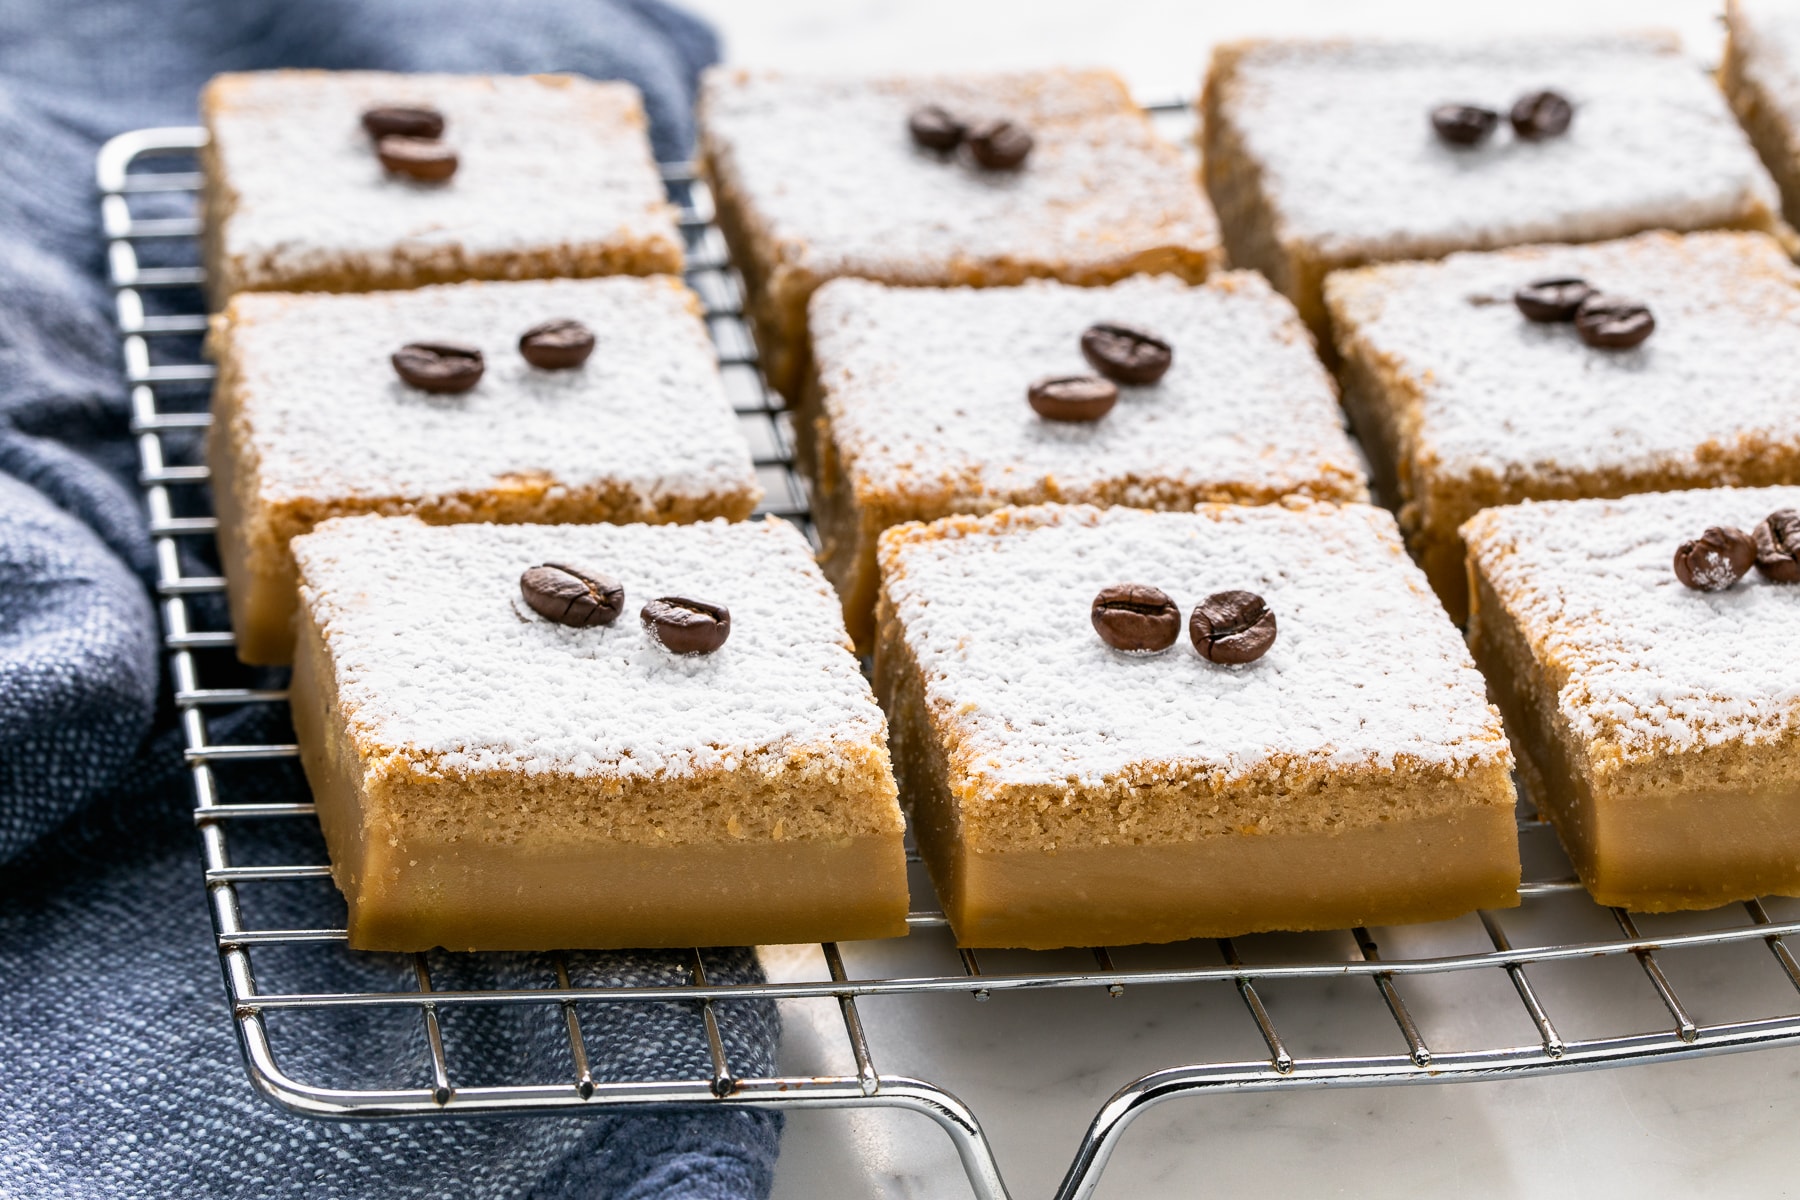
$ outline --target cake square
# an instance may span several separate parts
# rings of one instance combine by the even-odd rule
[[[1730,102],[1747,134],[1780,188],[1784,211],[1791,223],[1800,212],[1800,15],[1792,5],[1768,0],[1727,0],[1725,17],[1728,33],[1720,79]]]
[[[1755,570],[1724,591],[1697,591],[1683,585],[1671,566],[1677,547],[1715,525],[1752,530],[1773,512],[1800,507],[1800,487],[1701,490],[1522,505],[1484,511],[1465,526],[1474,594],[1468,639],[1521,753],[1532,796],[1555,826],[1586,887],[1600,903],[1647,911],[1705,908],[1765,894],[1800,894],[1800,688],[1793,665],[1800,660],[1800,584],[1775,582]]]
[[[1157,136],[1116,75],[1101,71],[1050,70],[1007,73],[864,78],[807,77],[717,69],[705,76],[699,107],[701,162],[713,188],[719,222],[744,278],[765,373],[793,401],[805,377],[807,300],[824,280],[847,275],[914,286],[994,286],[1048,276],[1076,284],[1104,284],[1139,272],[1170,272],[1196,282],[1222,263],[1216,222],[1183,152]],[[1022,165],[1009,171],[978,168],[966,147],[952,154],[917,146],[909,133],[909,114],[926,105],[940,105],[972,127],[1002,117],[1022,125],[1036,142]]]
[[[1292,306],[1254,272],[1230,272],[1196,287],[1169,276],[1141,277],[1090,289],[1045,280],[994,289],[902,289],[856,279],[829,281],[812,301],[815,386],[808,388],[796,425],[817,439],[814,499],[827,574],[844,598],[847,624],[860,647],[873,636],[877,537],[895,523],[1054,501],[1186,510],[1206,502],[1268,503],[1292,494],[1336,502],[1368,499],[1362,459],[1346,433],[1335,390]],[[1124,322],[1160,336],[1174,352],[1167,373],[1152,385],[1119,386],[1117,406],[1096,422],[1046,420],[1027,402],[1028,387],[1039,377],[1092,372],[1080,349],[1083,331],[1098,322]]]
[[[907,900],[904,846],[882,715],[848,645],[835,602],[803,536],[784,520],[675,526],[431,526],[415,519],[368,516],[330,520],[297,541],[304,614],[292,685],[294,724],[338,885],[348,901],[350,946],[380,950],[600,948],[808,942],[904,935]],[[545,619],[521,600],[521,572],[548,561],[606,574],[624,586],[622,611],[613,624],[576,628]],[[653,638],[638,617],[644,602],[665,595],[691,596],[729,609],[730,637],[711,654],[675,655]]]
[[[213,321],[208,350],[218,365],[208,446],[220,543],[239,657],[253,663],[285,663],[291,653],[295,582],[288,540],[327,517],[367,512],[417,515],[430,522],[680,522],[748,516],[761,494],[748,447],[728,401],[696,297],[673,277],[470,283],[361,295],[242,293]],[[485,370],[473,388],[454,396],[419,390],[400,379],[389,357],[408,343],[447,340],[484,348]],[[527,329],[555,317],[578,320],[597,335],[591,358],[575,369],[546,370],[527,363],[515,344]]]
[[[1776,189],[1716,87],[1671,34],[1429,43],[1362,41],[1254,41],[1217,47],[1202,96],[1205,176],[1233,265],[1267,273],[1329,347],[1320,283],[1328,271],[1371,262],[1436,258],[1455,251],[1540,242],[1594,242],[1658,228],[1781,230]],[[1516,134],[1506,118],[1517,99],[1549,88],[1572,104],[1573,118],[1561,134],[1533,138]],[[1432,111],[1448,103],[1478,105],[1501,115],[1492,134],[1476,145],[1452,145],[1433,131]]]
[[[1613,242],[1459,254],[1437,263],[1395,264],[1334,274],[1325,285],[1341,358],[1346,404],[1374,464],[1376,483],[1401,504],[1401,526],[1454,619],[1466,613],[1467,583],[1459,526],[1483,508],[1530,499],[1567,499],[1713,486],[1800,483],[1800,273],[1773,238],[1748,233],[1650,234]],[[1518,288],[1548,277],[1579,277],[1605,293],[1631,297],[1648,307],[1656,328],[1634,349],[1588,346],[1570,324],[1529,321],[1513,301]]]
[[[474,279],[510,279],[680,272],[683,260],[681,233],[651,152],[641,98],[630,84],[592,81],[569,75],[507,76],[284,70],[219,75],[203,90],[200,110],[211,140],[204,150],[207,279],[215,304],[239,290],[359,292]],[[373,106],[428,106],[445,118],[441,139],[458,157],[454,175],[441,182],[422,182],[385,170],[361,116]]]
[[[898,527],[884,534],[875,689],[890,717],[896,773],[917,841],[960,944],[974,946],[1099,945],[1443,919],[1478,908],[1516,905],[1520,874],[1509,746],[1467,650],[1443,617],[1385,509],[1291,501],[1271,506],[1209,505],[1187,514],[1051,505]],[[1235,667],[1205,661],[1184,640],[1157,656],[1120,653],[1099,640],[1089,607],[1102,587],[1139,582],[1165,590],[1182,614],[1223,589],[1256,591],[1276,617],[1276,639],[1261,659]]]

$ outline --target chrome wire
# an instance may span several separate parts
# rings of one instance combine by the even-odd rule
[[[857,974],[836,942],[821,946],[822,978],[750,985],[709,983],[700,950],[691,951],[687,983],[645,987],[573,986],[567,955],[554,955],[554,986],[474,991],[436,988],[426,955],[411,956],[411,989],[388,992],[266,993],[258,989],[251,954],[262,947],[322,947],[317,953],[343,953],[343,928],[278,929],[245,925],[241,890],[268,884],[327,887],[327,863],[235,864],[227,834],[265,821],[314,820],[313,805],[237,802],[224,795],[214,765],[279,763],[298,754],[294,745],[217,744],[209,736],[208,713],[240,706],[287,703],[286,691],[208,686],[201,655],[232,646],[230,632],[195,628],[189,598],[223,591],[222,578],[184,575],[177,540],[213,537],[213,519],[177,516],[172,489],[206,486],[206,467],[166,463],[163,437],[206,428],[205,413],[164,410],[165,391],[193,396],[214,374],[206,363],[153,363],[152,341],[203,332],[205,312],[147,314],[142,292],[193,287],[205,278],[199,267],[141,267],[136,245],[198,238],[196,218],[134,218],[130,196],[198,193],[198,172],[144,170],[154,159],[190,158],[205,145],[205,131],[186,127],[144,130],[116,137],[101,150],[95,173],[155,557],[164,636],[192,779],[205,884],[232,1016],[254,1088],[291,1112],[337,1119],[552,1113],[675,1103],[787,1108],[893,1107],[923,1114],[949,1135],[978,1200],[1004,1200],[1006,1189],[991,1147],[973,1111],[941,1086],[878,1071],[859,996],[961,992],[981,1000],[1012,991],[1090,987],[1119,998],[1128,986],[1232,987],[1268,1053],[1262,1060],[1189,1062],[1131,1080],[1094,1116],[1058,1193],[1060,1200],[1088,1198],[1127,1124],[1146,1108],[1177,1096],[1313,1087],[1445,1082],[1580,1070],[1800,1042],[1800,969],[1786,939],[1800,937],[1800,921],[1775,921],[1760,901],[1717,913],[1717,924],[1658,937],[1642,934],[1631,914],[1614,910],[1619,938],[1520,939],[1521,915],[1478,914],[1490,947],[1435,957],[1382,953],[1368,929],[1351,930],[1335,956],[1298,961],[1245,961],[1240,939],[1193,943],[1186,966],[1120,967],[1116,948],[1092,947],[1089,969],[993,970],[943,936],[944,914],[928,907],[908,917],[912,938],[930,938],[946,960],[940,973],[905,976]],[[816,542],[805,483],[793,469],[791,430],[781,402],[763,381],[744,311],[742,285],[715,224],[707,185],[687,166],[664,169],[688,251],[687,279],[701,300],[769,495],[762,511],[791,519]],[[425,1027],[433,1077],[416,1087],[327,1087],[291,1077],[278,1064],[268,1013],[342,1007],[416,1008]],[[733,1074],[716,1024],[715,1003],[752,998],[836,1003],[855,1070],[843,1076],[744,1078]],[[712,1070],[695,1079],[595,1080],[577,1004],[691,1002],[704,1025]],[[461,1085],[438,1026],[442,1012],[462,1005],[544,1006],[566,1028],[570,1059],[558,1077],[504,1086]],[[1561,1034],[1526,967],[1584,964],[1632,956],[1672,1022],[1668,1029],[1570,1039]],[[1305,1056],[1277,1028],[1267,993],[1299,980],[1371,978],[1392,1016],[1400,1045],[1359,1055]],[[1484,970],[1503,973],[1537,1034],[1534,1042],[1455,1049],[1432,1048],[1398,981]],[[1705,1024],[1676,994],[1658,957],[1755,941],[1772,953],[1758,960],[1792,987],[1794,1006],[1766,1017]],[[1543,916],[1562,903],[1587,905],[1573,879],[1530,879],[1521,890],[1526,912]],[[1149,105],[1150,116],[1165,128],[1193,127],[1190,105]],[[1528,818],[1522,832],[1544,830]]]

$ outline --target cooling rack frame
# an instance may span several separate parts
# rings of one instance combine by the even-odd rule
[[[1559,1073],[1800,1043],[1800,965],[1785,939],[1800,935],[1800,920],[1775,920],[1759,900],[1722,910],[1717,928],[1647,937],[1632,914],[1611,909],[1617,939],[1514,943],[1510,915],[1479,913],[1491,950],[1429,957],[1385,957],[1369,929],[1348,931],[1356,953],[1320,960],[1245,962],[1231,939],[1202,944],[1208,961],[1182,967],[1120,968],[1108,948],[1094,948],[1092,970],[984,971],[979,951],[946,949],[954,965],[937,974],[854,976],[838,944],[820,946],[825,978],[755,984],[710,983],[703,951],[692,950],[687,984],[650,987],[574,987],[563,955],[555,958],[558,987],[471,991],[435,989],[427,955],[410,955],[413,991],[280,994],[259,990],[252,960],[260,946],[343,944],[342,928],[266,929],[246,924],[239,889],[275,881],[329,878],[325,862],[233,865],[229,831],[247,822],[312,820],[311,804],[233,803],[215,774],[215,765],[293,759],[296,746],[215,743],[207,715],[237,706],[285,704],[285,691],[206,686],[203,652],[231,647],[230,632],[196,628],[190,599],[224,589],[220,577],[185,575],[179,542],[216,534],[214,518],[178,514],[173,490],[207,486],[205,466],[169,462],[165,437],[192,436],[207,425],[206,413],[162,405],[166,390],[205,388],[213,369],[202,361],[153,361],[152,342],[202,334],[205,311],[146,312],[145,293],[197,289],[205,280],[200,266],[142,266],[139,243],[199,238],[198,217],[134,216],[135,196],[198,194],[197,172],[143,169],[171,156],[191,157],[206,144],[201,128],[173,127],[126,132],[103,146],[96,164],[101,220],[157,571],[157,596],[174,695],[194,786],[205,886],[233,1023],[251,1083],[268,1100],[299,1115],[344,1120],[583,1112],[677,1105],[724,1105],[780,1109],[886,1107],[922,1113],[949,1135],[977,1200],[1003,1200],[1008,1195],[995,1154],[973,1110],[942,1086],[877,1069],[857,999],[877,995],[963,993],[982,1001],[1000,991],[1078,988],[1121,994],[1127,987],[1231,986],[1268,1051],[1265,1058],[1180,1064],[1127,1081],[1095,1114],[1056,1193],[1057,1200],[1088,1199],[1126,1128],[1146,1109],[1178,1097],[1302,1088],[1440,1083]],[[705,186],[686,165],[664,169],[689,252],[688,282],[700,296],[741,420],[757,427],[757,467],[773,500],[761,509],[791,519],[813,537],[805,483],[794,473],[787,415],[761,375],[742,305],[742,287],[716,226]],[[283,1071],[266,1017],[275,1011],[348,1006],[416,1008],[430,1052],[433,1078],[411,1088],[320,1086]],[[747,1077],[734,1074],[713,1013],[715,1004],[747,998],[836,1004],[855,1071],[845,1075]],[[439,1014],[458,1005],[541,1005],[567,1029],[572,1070],[564,1078],[509,1085],[460,1085],[445,1050]],[[691,1003],[707,1038],[712,1070],[704,1079],[595,1080],[577,1004],[667,1002]],[[1292,1053],[1257,989],[1260,982],[1361,976],[1371,981],[1392,1019],[1392,1046],[1356,1056],[1308,1057]],[[1565,1039],[1528,974],[1533,965],[1634,957],[1670,1020],[1664,1030]],[[1754,1019],[1707,1023],[1696,1020],[1665,974],[1657,956],[1697,947],[1762,941],[1795,993],[1791,1010]],[[1537,1034],[1535,1042],[1446,1051],[1435,1049],[1403,994],[1406,979],[1466,971],[1503,971]],[[1581,892],[1567,877],[1529,878],[1521,891],[1526,907]],[[923,907],[908,916],[913,934],[945,927],[942,912]],[[1548,828],[1528,813],[1521,816],[1521,838],[1549,840]],[[1186,105],[1151,106],[1158,119],[1180,119]]]

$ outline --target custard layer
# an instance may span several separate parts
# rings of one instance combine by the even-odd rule
[[[386,809],[368,781],[374,774],[350,737],[339,709],[327,654],[316,629],[302,620],[290,693],[302,764],[313,791],[336,883],[348,903],[349,945],[360,950],[522,950],[772,944],[901,936],[905,933],[908,896],[900,831],[837,838],[690,840],[664,845],[596,837],[522,837],[502,842],[466,832],[449,839],[406,827],[417,819]],[[471,801],[471,790],[445,778],[436,782],[446,814]],[[716,789],[726,804],[742,780],[722,772]],[[464,828],[472,824],[467,813],[454,813]],[[571,778],[567,787],[601,786]]]
[[[1511,815],[1492,806],[1428,818],[1384,823],[1332,833],[1241,834],[1170,844],[1085,846],[1051,852],[971,852],[961,842],[927,843],[921,822],[921,845],[960,945],[1037,948],[1172,941],[1278,930],[1316,930],[1448,919],[1476,909],[1516,906],[1518,875],[1508,852],[1517,834]]]
[[[1386,803],[1396,795],[1415,797],[1426,781],[1369,771],[1365,782],[1346,781],[1333,801],[1366,818],[1333,828],[1294,828],[1259,833],[1254,828],[1126,843],[1070,834],[1052,849],[1007,832],[1000,803],[963,778],[953,779],[942,739],[927,712],[919,667],[904,646],[884,600],[875,687],[890,715],[894,767],[917,843],[960,946],[1044,948],[1162,942],[1280,930],[1314,930],[1447,919],[1476,909],[1517,906],[1520,865],[1511,784],[1503,768],[1465,779],[1433,779],[1425,790],[1455,789],[1454,802],[1430,808]],[[1072,812],[1104,812],[1102,790],[1071,786]]]
[[[1532,762],[1537,804],[1556,829],[1584,885],[1599,903],[1646,912],[1703,909],[1768,894],[1800,895],[1800,791],[1792,742],[1752,746],[1739,742],[1671,754],[1643,767],[1599,771],[1557,716],[1557,698],[1524,637],[1484,577],[1473,577],[1470,646],[1515,741]]]

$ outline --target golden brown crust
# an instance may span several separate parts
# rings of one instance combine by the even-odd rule
[[[1512,812],[1510,762],[1502,755],[1473,774],[1399,758],[1391,768],[1337,769],[1273,756],[1254,770],[1226,781],[1210,771],[1189,769],[1179,761],[1146,762],[1098,786],[1065,784],[978,786],[972,783],[977,756],[969,750],[956,715],[925,703],[921,673],[885,590],[886,580],[904,575],[897,567],[884,577],[876,653],[876,689],[890,713],[909,706],[924,723],[906,743],[911,772],[922,772],[931,793],[954,797],[955,819],[946,823],[971,850],[1050,852],[1073,846],[1174,844],[1220,837],[1338,832],[1367,825],[1432,818],[1468,808],[1472,799]],[[936,524],[905,526],[909,533],[932,530]],[[904,694],[907,703],[887,703]]]
[[[963,728],[963,714],[931,702],[890,591],[905,580],[904,551],[923,545],[1058,519],[1055,506],[898,526],[883,534],[874,675],[876,694],[889,714],[895,770],[917,841],[961,944],[1041,947],[1231,935],[1257,930],[1331,928],[1350,923],[1428,920],[1516,902],[1518,869],[1509,756],[1496,727],[1494,752],[1463,768],[1396,757],[1389,766],[1330,768],[1277,755],[1231,778],[1198,764],[1147,761],[1097,783],[995,784],[982,769],[983,753]]]
[[[1800,895],[1800,840],[1788,832],[1800,828],[1800,771],[1793,738],[1750,744],[1742,740],[1626,757],[1615,747],[1589,742],[1570,729],[1557,700],[1572,682],[1569,669],[1522,627],[1472,552],[1466,561],[1472,600],[1467,639],[1521,755],[1520,763],[1540,814],[1552,822],[1583,882],[1598,902],[1650,913],[1705,908],[1768,894]]]
[[[1235,796],[1241,828],[1226,828],[1215,813],[1205,822],[1222,828],[1196,836],[1131,840],[1114,834],[1091,836],[1097,822],[1087,815],[1060,822],[1052,834],[1039,819],[1046,813],[1144,817],[1172,805],[1203,807],[1206,802],[1180,790],[1080,789],[1071,794],[1010,797],[1027,805],[1026,821],[1049,836],[1022,839],[999,835],[994,811],[958,776],[909,654],[892,648],[887,621],[877,656],[877,691],[892,717],[890,743],[916,839],[960,945],[1040,948],[1170,941],[1281,929],[1300,930],[1445,919],[1478,907],[1508,907],[1518,903],[1510,782],[1501,768],[1490,780],[1457,782],[1493,791],[1494,804],[1403,815],[1391,811],[1373,822],[1281,830],[1268,825],[1270,794]],[[1439,781],[1421,784],[1414,798],[1450,790]],[[1337,798],[1355,803],[1354,787],[1345,786]]]
[[[1203,180],[1220,222],[1222,239],[1232,268],[1258,270],[1293,303],[1313,334],[1327,365],[1335,364],[1337,352],[1322,291],[1324,277],[1330,271],[1363,264],[1366,259],[1359,255],[1327,260],[1319,257],[1305,244],[1286,236],[1264,185],[1262,167],[1245,145],[1243,135],[1232,119],[1230,97],[1240,60],[1261,42],[1248,40],[1215,45],[1200,101]]]
[[[348,732],[353,721],[337,691],[329,648],[313,620],[303,618],[291,689],[296,735],[331,857],[334,880],[349,902],[349,943],[356,949],[539,949],[765,943],[896,936],[904,933],[907,902],[902,836],[886,749],[878,740],[814,755],[797,753],[777,778],[738,769],[656,781],[523,776],[514,772],[452,772],[402,748],[372,746]]]
[[[1198,104],[1199,127],[1196,136],[1201,149],[1202,178],[1220,222],[1222,239],[1232,269],[1257,269],[1283,294],[1293,298],[1298,294],[1294,264],[1277,235],[1275,216],[1268,206],[1259,164],[1248,152],[1228,106],[1228,95],[1235,85],[1238,62],[1253,42],[1228,42],[1215,45]],[[1310,326],[1316,326],[1309,314],[1302,314]]]
[[[1783,113],[1782,107],[1755,76],[1743,18],[1737,0],[1727,0],[1725,16],[1727,36],[1719,77],[1722,89],[1765,166],[1775,179],[1782,196],[1784,215],[1791,226],[1800,216],[1800,138]],[[1792,237],[1785,243],[1790,255],[1800,251]]]

